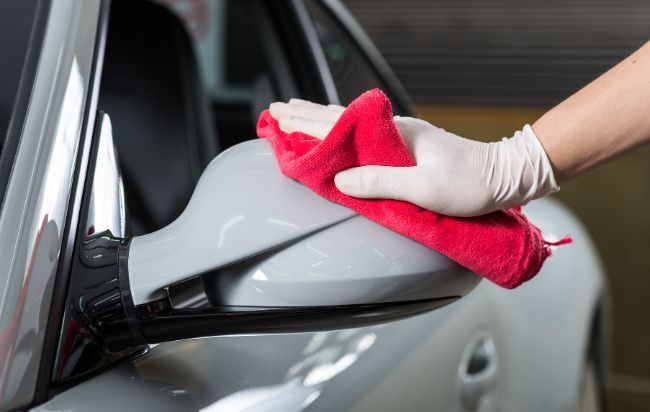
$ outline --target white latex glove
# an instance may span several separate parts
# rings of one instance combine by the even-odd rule
[[[486,143],[466,139],[434,126],[425,121],[413,118],[396,116],[394,120],[406,144],[416,160],[416,166],[408,167],[366,166],[349,169],[338,173],[335,177],[335,185],[343,193],[360,198],[383,198],[403,200],[445,215],[456,216],[476,216],[518,205],[523,205],[532,200],[559,190],[550,163],[542,146],[530,126],[526,125],[511,138],[503,138],[500,142]],[[300,131],[321,139],[325,138],[345,108],[338,106],[324,106],[292,98],[288,104],[279,102],[270,104],[270,113],[279,123],[280,129],[286,132]]]

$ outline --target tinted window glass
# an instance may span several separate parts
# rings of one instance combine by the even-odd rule
[[[262,42],[260,24],[260,0],[215,0],[200,2],[189,0],[156,0],[168,7],[180,18],[191,37],[203,86],[208,96],[219,101],[245,101],[251,98],[255,81],[268,72],[268,61]]]
[[[2,56],[2,64],[0,64],[0,129],[1,133],[0,148],[0,154],[5,143],[7,131],[15,100],[28,47],[30,34],[36,12],[38,0],[23,0],[12,2],[3,2],[0,8],[0,56]]]
[[[314,24],[328,64],[332,73],[333,79],[342,104],[347,105],[360,94],[370,89],[379,88],[388,94],[386,86],[354,40],[329,11],[317,0],[307,0],[306,5],[314,21]]]
[[[284,64],[272,64],[272,58],[281,55],[267,45],[275,34],[275,26],[268,13],[269,5],[259,0],[158,0],[152,1],[112,0],[98,107],[110,116],[124,184],[129,221],[133,235],[146,234],[168,225],[184,210],[202,171],[219,151],[245,140],[254,138],[257,117],[271,102],[292,97],[290,77],[280,75]]]
[[[245,85],[250,84],[262,73],[267,69],[267,63],[258,28],[259,22],[255,14],[257,4],[250,0],[246,1],[239,0],[227,2],[226,7],[227,17],[225,23],[225,80],[227,84],[234,84]]]

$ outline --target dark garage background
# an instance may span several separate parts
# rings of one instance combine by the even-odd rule
[[[532,123],[549,108],[584,85],[650,39],[650,0],[597,0],[585,1],[537,0],[501,0],[491,1],[469,0],[345,0],[346,4],[374,41],[415,101],[420,116],[438,125],[463,136],[483,140],[496,140],[503,136],[510,136],[525,123]],[[650,411],[650,148],[646,147],[565,185],[557,197],[572,209],[592,233],[609,275],[613,302],[612,371],[609,381],[610,411]]]

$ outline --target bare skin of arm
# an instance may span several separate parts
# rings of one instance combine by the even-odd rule
[[[542,144],[553,167],[556,180],[561,184],[621,154],[634,149],[650,141],[650,41],[634,53],[607,72],[545,114],[531,126]]]

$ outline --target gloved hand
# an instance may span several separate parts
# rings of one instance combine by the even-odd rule
[[[486,143],[469,140],[448,132],[419,119],[395,116],[394,120],[407,146],[415,158],[417,166],[411,167],[363,166],[339,172],[335,177],[336,187],[345,194],[361,198],[386,198],[407,201],[441,214],[452,216],[476,216],[517,205],[523,205],[532,200],[559,190],[550,163],[542,146],[530,126],[526,125],[511,138],[503,138],[500,142]],[[325,106],[293,98],[288,104],[277,102],[270,105],[270,113],[279,123],[279,127],[287,133],[299,131],[321,139],[325,138],[344,110],[342,106]]]

